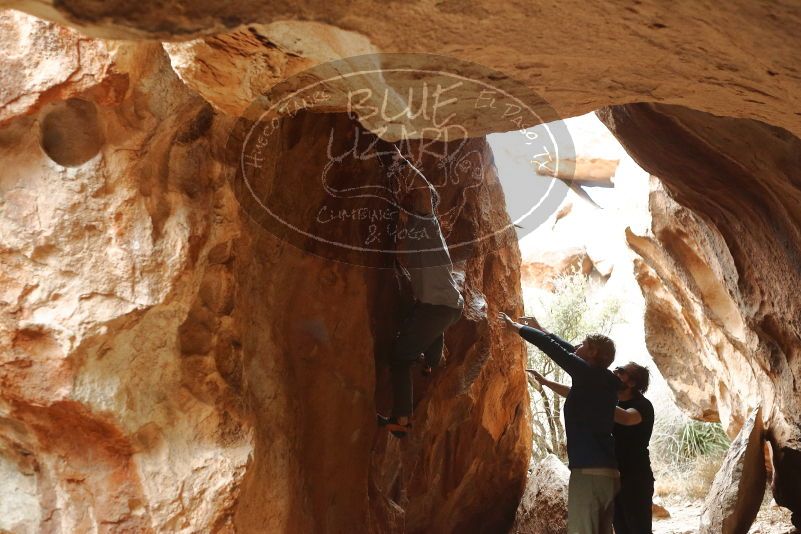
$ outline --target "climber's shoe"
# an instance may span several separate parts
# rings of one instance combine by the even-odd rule
[[[387,417],[377,413],[377,422],[380,427],[386,427],[395,437],[400,438],[405,437],[411,428],[411,421],[405,425],[399,424],[396,417]]]

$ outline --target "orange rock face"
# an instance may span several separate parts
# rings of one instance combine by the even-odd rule
[[[387,357],[395,330],[408,307],[408,295],[399,292],[393,270],[345,263],[361,259],[347,252],[338,262],[323,257],[336,252],[326,245],[293,241],[319,253],[310,255],[257,226],[257,214],[249,219],[235,253],[235,276],[238,286],[234,316],[241,314],[244,363],[256,415],[254,456],[243,483],[234,523],[244,531],[256,531],[268,524],[275,531],[339,532],[358,524],[377,532],[450,532],[478,526],[491,530],[509,526],[524,483],[530,440],[526,389],[520,340],[503,336],[492,316],[497,309],[519,310],[519,256],[515,242],[506,238],[482,243],[457,265],[464,278],[466,303],[464,318],[446,333],[447,366],[428,379],[416,377],[414,431],[404,443],[375,428],[375,410],[388,413],[390,397]],[[329,131],[346,133],[359,127],[343,114],[302,113],[282,125],[278,144],[269,146],[265,156],[276,163],[264,178],[276,210],[291,202],[292,212],[319,213],[324,205],[332,213],[352,204],[320,193],[320,172],[326,160]],[[509,224],[500,199],[501,189],[491,170],[491,153],[484,139],[476,139],[463,149],[483,153],[488,181],[471,193],[448,238],[457,243],[472,235]],[[361,173],[379,173],[376,162],[347,159],[327,178],[332,182]],[[342,223],[325,236],[337,240],[358,231],[358,226]],[[287,196],[275,189],[293,183],[305,194]],[[433,183],[437,180],[437,167],[422,167]],[[287,503],[279,508],[263,505],[275,498]],[[454,200],[444,196],[440,203],[444,210]],[[501,461],[482,460],[489,451]],[[287,148],[287,138],[298,142]],[[489,212],[479,207],[493,205]]]
[[[799,374],[799,148],[798,6],[778,3],[728,2],[712,15],[691,2],[670,7],[653,0],[630,6],[560,4],[529,18],[514,3],[466,8],[455,2],[393,4],[391,13],[379,2],[203,2],[143,3],[11,0],[2,3],[100,37],[118,39],[157,38],[177,43],[103,41],[15,12],[2,13],[2,87],[0,91],[0,263],[0,467],[9,497],[0,500],[0,527],[65,532],[99,529],[327,531],[364,524],[373,530],[442,531],[470,528],[497,530],[510,521],[523,486],[528,447],[527,402],[520,341],[504,339],[487,318],[497,309],[520,310],[518,253],[513,243],[482,244],[462,264],[470,309],[448,335],[449,366],[426,385],[420,383],[415,436],[402,446],[374,433],[373,409],[387,405],[383,355],[403,308],[388,273],[303,253],[243,216],[225,176],[227,132],[247,100],[308,65],[366,51],[432,53],[491,66],[544,96],[565,117],[612,105],[609,124],[643,166],[663,181],[669,196],[654,198],[654,235],[629,240],[644,258],[638,273],[648,301],[649,347],[684,407],[699,417],[723,419],[733,433],[758,399],[773,452],[775,499],[801,514],[801,424],[796,385]],[[498,189],[485,184],[452,222],[456,237],[504,222]],[[303,142],[289,134],[281,140],[303,152],[299,168],[316,168],[321,146],[309,118],[292,123]],[[510,129],[509,122],[471,109],[470,135]],[[288,206],[314,211],[320,198],[293,196]],[[630,105],[643,100],[687,107]],[[471,147],[486,157],[486,146],[477,138]]]
[[[568,488],[570,471],[556,455],[548,455],[532,470],[518,510],[512,532],[516,534],[557,534],[567,531],[567,514]]]
[[[241,209],[227,174],[226,144],[235,119],[216,112],[177,77],[160,45],[81,40],[103,53],[79,59],[73,49],[62,47],[68,60],[105,62],[98,81],[72,86],[51,101],[34,99],[14,112],[0,132],[2,209],[0,223],[0,528],[19,532],[150,531],[327,532],[450,532],[476,528],[494,532],[510,526],[524,484],[531,442],[522,340],[505,335],[492,318],[499,310],[521,313],[519,254],[511,229],[455,255],[467,302],[464,317],[446,333],[447,366],[427,379],[416,377],[414,432],[402,443],[376,427],[375,411],[387,411],[390,398],[386,359],[397,326],[409,304],[389,269],[338,261],[267,231]],[[328,133],[353,131],[354,125],[345,115],[303,113],[284,122],[271,157],[274,175],[291,186],[283,200],[292,211],[317,213],[324,199],[311,188],[327,159]],[[505,228],[509,223],[487,142],[474,138],[462,149],[486,178],[465,197],[458,188],[442,196],[442,206],[462,206],[448,222],[448,239],[460,241]],[[356,163],[338,169],[339,178],[376,170]],[[110,76],[122,76],[127,82],[111,99],[105,85]],[[77,38],[70,30],[37,21],[42,32]],[[432,180],[442,172],[432,158],[421,165]]]

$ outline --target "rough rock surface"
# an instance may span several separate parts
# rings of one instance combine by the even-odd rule
[[[247,352],[271,346],[267,327],[245,343],[244,320],[259,303],[239,304],[241,258],[230,243],[243,231],[233,203],[209,158],[217,117],[195,90],[220,110],[226,105],[219,95],[241,98],[250,88],[214,86],[213,68],[192,66],[205,60],[209,43],[189,43],[186,57],[166,57],[161,46],[90,40],[74,32],[15,13],[3,14],[2,168],[3,334],[3,469],[15,490],[11,516],[33,526],[44,520],[75,530],[104,521],[136,529],[149,522],[175,529],[231,523],[234,491],[251,445],[258,450],[251,465],[264,465],[266,452],[285,462],[279,472],[306,475],[298,458],[285,453],[319,436],[298,431],[280,445],[276,433],[250,439],[244,382],[259,375],[243,371]],[[244,49],[265,63],[240,80],[243,85],[270,73],[273,80],[326,56],[360,50],[436,52],[495,67],[540,93],[565,117],[613,104],[611,127],[641,164],[664,182],[677,207],[662,203],[677,219],[656,217],[654,236],[630,241],[645,256],[639,273],[649,301],[648,324],[670,326],[653,332],[652,352],[688,366],[662,368],[676,386],[686,381],[683,404],[701,417],[720,418],[735,432],[757,400],[762,401],[767,435],[773,448],[775,500],[792,508],[801,527],[801,431],[798,395],[800,319],[799,140],[800,61],[796,46],[801,8],[792,4],[739,1],[704,9],[693,3],[668,6],[656,0],[592,5],[558,4],[530,17],[520,16],[518,5],[393,4],[392,16],[377,2],[275,4],[265,1],[152,3],[14,0],[2,3],[107,38],[191,39],[214,32],[240,33],[242,24],[295,20],[307,25],[291,36],[257,33]],[[298,489],[275,493],[276,524],[322,500]],[[72,150],[57,150],[71,120],[83,130]],[[505,260],[485,264],[515,277],[514,252],[498,252]],[[516,385],[485,385],[482,377],[475,387],[498,399]],[[262,398],[287,401],[295,390],[280,382]],[[95,484],[96,510],[64,504],[86,502],[85,484]],[[84,463],[60,460],[96,442]],[[387,505],[377,521],[387,524],[400,518],[398,509]],[[667,247],[664,255],[648,249],[653,239]],[[71,98],[94,103],[94,113],[75,113],[86,105]],[[463,450],[464,440],[451,439],[448,450]],[[685,106],[631,105],[640,100]],[[433,465],[419,465],[420,472],[441,474]],[[102,489],[119,486],[119,501]],[[441,514],[455,518],[457,510],[445,506]],[[477,121],[484,129],[502,127],[489,121]],[[326,50],[308,51],[319,42],[328,43]],[[482,428],[495,429],[487,412]],[[47,436],[64,435],[57,447]],[[178,488],[165,481],[184,480]]]
[[[240,115],[257,98],[285,79],[321,63],[345,57],[363,55],[377,52],[367,39],[360,34],[314,22],[285,21],[268,24],[252,24],[231,32],[185,42],[164,44],[174,70],[191,87],[221,111],[233,115]]]
[[[296,43],[326,42],[334,31],[344,30],[361,38],[342,41],[341,53],[355,56],[366,41],[381,52],[413,52],[441,54],[492,67],[522,82],[545,98],[563,116],[581,115],[604,106],[641,101],[655,101],[681,105],[719,115],[758,119],[801,134],[800,108],[801,60],[797,54],[798,30],[801,26],[801,7],[794,3],[734,1],[705,9],[694,3],[666,4],[659,0],[639,0],[635,5],[623,0],[594,4],[571,2],[551,4],[523,13],[518,4],[483,1],[468,4],[455,0],[427,4],[394,2],[389,9],[384,1],[370,0],[336,3],[319,0],[279,3],[268,0],[239,0],[226,3],[188,0],[165,3],[144,0],[140,2],[98,2],[91,0],[5,0],[0,4],[81,29],[89,35],[114,39],[153,38],[165,41],[182,41],[204,34],[236,31],[241,24],[287,21],[317,22],[296,36]],[[268,63],[261,69],[268,78],[273,74]],[[314,55],[294,48],[291,52],[305,57]],[[332,27],[320,35],[320,24]],[[264,49],[281,45],[265,41]],[[243,84],[250,83],[251,77],[242,77]]]
[[[530,473],[524,494],[519,506],[512,531],[515,534],[562,534],[567,532],[567,508],[568,486],[570,473],[567,467],[554,455],[547,455]]]
[[[112,101],[119,96],[117,91],[125,91],[126,82],[124,77],[108,71],[110,64],[110,44],[101,40],[91,39],[76,32],[19,12],[3,11],[0,20],[0,47],[3,51],[3,82],[0,86],[0,125],[16,115],[28,113],[51,101],[65,100],[72,94],[93,88],[95,99],[101,102]]]
[[[652,232],[648,235],[628,234],[629,243],[642,257],[636,272],[646,301],[646,332],[649,351],[674,390],[681,406],[698,418],[723,421],[732,436],[738,432],[750,410],[761,404],[766,433],[773,449],[774,491],[776,502],[793,510],[795,523],[801,521],[801,481],[797,475],[801,467],[801,406],[796,386],[800,373],[801,304],[797,289],[801,283],[801,159],[801,140],[787,131],[755,121],[711,116],[705,113],[665,105],[637,104],[607,109],[601,117],[643,168],[661,180],[665,190],[656,187],[651,196]]]
[[[704,504],[704,508],[701,516],[699,532],[703,534],[747,534],[760,508],[767,478],[764,455],[764,441],[761,408],[757,408],[750,415],[737,436],[733,441],[714,480]]]
[[[99,56],[83,55],[75,46],[61,50],[65,65],[108,61],[103,70],[121,83],[61,86],[65,93],[44,90],[53,101],[30,100],[25,114],[7,122],[0,133],[0,265],[0,463],[3,472],[0,505],[0,527],[19,532],[149,531],[183,531],[222,528],[229,520],[252,443],[243,408],[241,357],[224,349],[226,340],[237,336],[227,289],[219,291],[230,277],[229,257],[217,252],[238,234],[235,205],[225,200],[218,165],[208,157],[210,146],[206,103],[187,89],[171,71],[160,45],[88,42],[82,50],[99,50]],[[68,31],[49,23],[27,21],[38,29],[31,47],[34,52]],[[208,330],[178,335],[188,315],[203,317]],[[92,153],[80,127],[102,132],[102,141]],[[63,111],[71,102],[94,113],[77,115],[84,121],[76,132],[75,115]],[[66,166],[57,163],[41,145],[49,140]],[[28,86],[3,88],[26,95]]]
[[[531,440],[521,339],[504,334],[492,317],[499,310],[522,313],[519,289],[519,251],[511,235],[478,245],[461,263],[468,305],[462,320],[447,333],[448,366],[415,385],[417,402],[414,434],[402,444],[375,427],[375,408],[386,409],[388,397],[385,357],[404,304],[390,271],[332,261],[300,250],[260,228],[240,210],[226,176],[225,144],[235,119],[216,112],[176,75],[160,43],[98,42],[24,15],[5,13],[0,19],[5,27],[37,28],[30,41],[6,44],[3,70],[25,67],[25,50],[48,50],[66,65],[101,66],[78,83],[59,70],[38,86],[30,82],[40,63],[4,82],[3,95],[35,95],[10,106],[0,136],[0,412],[0,528],[20,532],[158,531],[205,532],[451,532],[474,528],[496,532],[510,527],[524,485]],[[325,156],[328,128],[351,127],[344,116],[303,114],[285,124],[298,157],[281,159],[280,174],[301,180],[318,173]],[[468,148],[482,154],[487,180],[472,191],[452,226],[453,240],[509,224],[486,141],[474,138]],[[320,198],[296,193],[291,200],[310,210]],[[61,46],[79,40],[83,47]]]
[[[646,340],[649,351],[670,385],[679,406],[695,419],[724,422],[732,434],[736,434],[743,420],[748,392],[757,386],[746,383],[754,379],[742,353],[738,351],[725,331],[725,323],[709,319],[710,312],[701,295],[694,294],[703,287],[716,308],[741,336],[745,334],[745,328],[738,310],[724,286],[728,272],[734,271],[733,261],[719,233],[703,219],[671,198],[658,180],[652,179],[649,205],[652,218],[652,230],[657,239],[628,233],[629,244],[647,261],[635,261],[636,274],[646,301]],[[735,382],[748,387],[729,387]]]

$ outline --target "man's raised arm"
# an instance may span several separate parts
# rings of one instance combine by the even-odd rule
[[[540,325],[536,318],[529,316],[519,318],[522,323],[525,326],[531,327],[541,331],[550,337],[555,342],[559,344],[569,352],[574,353],[576,349],[573,345],[557,335],[548,331]]]
[[[558,344],[570,353],[574,353],[577,348],[557,335],[552,333],[546,333],[547,336],[553,341]]]
[[[573,347],[565,342],[561,343],[557,342],[551,335],[539,329],[517,323],[510,318],[505,313],[501,313],[500,318],[509,328],[518,332],[520,336],[537,347],[554,361],[559,366],[572,376],[580,376],[588,371],[589,367],[587,363],[573,354],[565,345]],[[558,336],[554,336],[561,340]]]

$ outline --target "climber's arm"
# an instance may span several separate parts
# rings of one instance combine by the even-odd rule
[[[636,409],[632,408],[625,409],[618,406],[615,411],[614,417],[614,421],[619,424],[626,426],[631,426],[639,424],[642,420],[642,416]],[[533,375],[534,379],[542,386],[547,387],[562,397],[567,397],[571,389],[569,386],[548,379],[534,369],[526,369],[526,371]]]
[[[549,338],[571,354],[575,352],[576,348],[573,345],[557,335],[552,333],[545,333]]]

